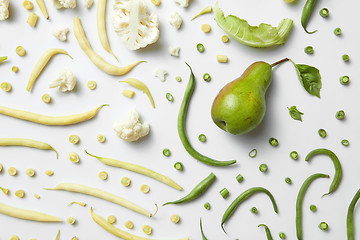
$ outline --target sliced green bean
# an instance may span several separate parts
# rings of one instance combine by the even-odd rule
[[[302,205],[305,194],[309,186],[315,179],[320,178],[329,178],[329,175],[319,173],[312,175],[305,180],[300,189],[297,197],[296,206],[296,228],[297,236],[298,240],[302,240],[303,238],[302,219]]]
[[[202,221],[200,217],[200,227],[202,238],[202,240],[207,240],[207,239],[204,234],[202,227]]]
[[[201,196],[208,188],[214,181],[216,178],[215,174],[214,173],[210,173],[210,175],[200,182],[189,194],[182,198],[178,200],[171,202],[164,203],[163,206],[169,204],[179,204],[188,202],[193,200]]]
[[[4,57],[0,57],[0,63],[8,59],[8,57],[6,56],[2,56]]]
[[[347,219],[347,239],[350,240],[355,240],[354,225],[354,210],[357,203],[360,198],[360,188],[356,193],[351,202],[348,208]]]
[[[253,194],[261,192],[265,193],[270,199],[272,203],[274,211],[277,213],[278,213],[278,209],[274,198],[272,194],[266,189],[261,187],[252,187],[254,188],[250,188],[239,195],[230,205],[226,210],[222,217],[221,226],[224,232],[225,232],[224,226],[223,226],[226,222],[233,214],[240,204],[248,198],[252,196]]]
[[[188,68],[189,67],[191,72],[189,80],[180,109],[177,122],[178,133],[182,143],[185,149],[191,156],[205,164],[215,166],[227,166],[236,163],[236,160],[224,161],[220,161],[213,159],[212,159],[201,154],[194,149],[190,143],[186,134],[185,126],[186,118],[188,107],[195,85],[195,77],[190,66],[188,64]]]
[[[263,226],[265,229],[266,234],[267,238],[267,240],[273,240],[270,230],[267,225],[263,224],[259,224],[258,227],[259,227]]]
[[[317,1],[318,0],[307,0],[302,12],[301,21],[301,23],[303,27],[306,32],[306,33],[311,34],[316,32],[317,30],[310,32],[306,29],[308,23],[313,10]]]
[[[306,156],[305,161],[310,161],[312,157],[316,155],[323,154],[329,156],[333,162],[335,169],[335,175],[333,181],[330,186],[329,192],[323,195],[323,196],[328,195],[334,192],[337,188],[341,180],[342,176],[342,167],[340,162],[338,158],[335,153],[328,149],[322,148],[318,149],[316,149],[312,151]]]

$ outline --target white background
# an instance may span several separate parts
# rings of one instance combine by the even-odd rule
[[[107,26],[111,47],[123,66],[139,60],[147,60],[124,77],[109,76],[94,66],[80,48],[73,34],[72,23],[74,16],[80,16],[88,39],[95,51],[112,64],[119,64],[101,47],[96,30],[96,4],[88,11],[80,0],[75,10],[56,11],[50,0],[46,2],[50,20],[45,20],[36,4],[34,10],[40,17],[35,29],[26,24],[28,11],[21,6],[21,1],[11,0],[11,18],[0,23],[0,55],[9,55],[9,60],[0,66],[1,81],[9,81],[14,88],[11,93],[0,92],[0,105],[55,116],[84,112],[106,103],[111,106],[102,108],[95,119],[74,126],[56,127],[44,126],[0,115],[1,126],[0,137],[17,137],[30,138],[50,143],[60,154],[58,161],[53,152],[20,147],[2,147],[0,159],[4,169],[0,176],[0,186],[10,188],[10,197],[0,194],[0,202],[18,207],[40,211],[64,218],[73,216],[78,220],[74,226],[65,223],[37,223],[0,215],[0,239],[9,239],[12,234],[18,234],[21,239],[55,239],[57,229],[61,230],[61,239],[70,239],[75,235],[80,239],[117,239],[92,221],[90,214],[90,206],[103,217],[113,214],[119,219],[115,226],[124,229],[123,222],[133,220],[135,227],[131,233],[145,237],[140,227],[146,223],[153,227],[153,238],[174,239],[188,236],[192,239],[201,239],[198,219],[203,218],[204,231],[208,239],[266,239],[264,229],[258,229],[257,224],[264,223],[269,226],[276,240],[280,231],[286,232],[287,239],[295,239],[295,204],[298,191],[304,180],[313,173],[321,172],[330,174],[331,178],[318,180],[312,184],[305,196],[303,213],[304,239],[346,239],[346,209],[360,185],[358,170],[360,166],[358,155],[360,113],[358,109],[359,97],[359,72],[354,69],[360,60],[358,43],[360,35],[356,20],[360,3],[354,1],[319,1],[309,24],[309,30],[318,29],[318,33],[307,35],[299,24],[304,0],[293,6],[279,0],[236,0],[221,1],[220,6],[226,14],[232,14],[248,20],[253,26],[265,21],[275,26],[285,17],[294,19],[294,27],[285,45],[270,49],[256,49],[245,46],[231,39],[227,45],[221,42],[222,31],[209,14],[190,21],[201,9],[216,2],[208,0],[193,0],[186,10],[171,1],[163,1],[160,7],[155,7],[147,0],[149,7],[159,15],[161,36],[157,43],[142,50],[128,51],[113,30],[111,24],[111,1],[108,2]],[[212,121],[210,115],[211,104],[217,93],[226,83],[240,76],[247,66],[260,59],[271,63],[289,56],[296,62],[310,64],[320,69],[323,85],[320,99],[309,95],[300,84],[291,63],[286,63],[274,69],[272,84],[267,93],[267,113],[261,125],[251,133],[244,136],[234,136],[219,129]],[[151,219],[106,201],[73,193],[42,190],[64,182],[81,183],[111,192],[135,202],[153,213],[155,205],[177,199],[185,195],[211,172],[215,172],[217,180],[202,197],[188,204],[160,207],[157,216]],[[195,91],[191,100],[187,120],[187,133],[192,144],[201,153],[220,160],[236,159],[239,163],[230,167],[220,168],[208,166],[196,161],[184,150],[177,133],[176,125],[178,112],[189,75],[185,61],[191,65],[197,78]],[[118,138],[111,127],[115,119],[124,118],[129,109],[139,110],[143,120],[151,124],[151,134],[139,143],[127,143]],[[96,155],[113,158],[142,165],[169,176],[185,188],[180,192],[150,178],[124,170],[106,166],[85,154],[85,149]],[[273,193],[279,208],[279,215],[274,214],[268,197],[260,193],[243,203],[226,225],[228,236],[221,231],[220,223],[223,212],[240,193],[252,186],[264,186]],[[303,161],[308,152],[320,146],[334,150],[343,165],[343,178],[335,194],[321,198],[328,190],[334,174],[333,163],[325,156],[316,157],[310,164]],[[25,91],[30,72],[41,54],[51,47],[65,48],[75,60],[63,55],[55,56],[38,79],[31,93]],[[47,87],[61,69],[73,70],[78,82],[76,91],[65,93]],[[156,109],[152,108],[146,95],[137,90],[133,100],[120,95],[122,90],[133,88],[118,81],[133,76],[147,84],[155,100]],[[71,29],[68,41],[64,43],[51,36],[51,28],[65,24]],[[180,30],[175,30],[167,21],[172,11],[179,11],[185,22]],[[290,118],[287,108],[294,105],[303,113],[303,123]],[[152,75],[159,66],[169,71],[166,82],[161,82]],[[180,58],[169,56],[166,48],[170,46],[181,46]],[[81,163],[76,165],[69,161],[67,155],[73,151],[80,155]],[[78,134],[81,139],[79,145],[72,145],[67,138],[72,134]],[[14,49],[20,44],[28,51],[25,57],[17,56]],[[341,86],[338,79],[343,75],[350,75],[350,86]],[[216,61],[217,53],[229,56],[229,63],[221,64]],[[125,175],[133,181],[129,188],[123,187],[119,182]],[[48,92],[54,101],[49,105],[42,103],[41,96]],[[346,119],[342,121],[335,119],[335,112],[341,109],[346,112]],[[329,223],[329,232],[323,232],[317,228],[321,220]],[[323,6],[330,10],[330,18],[324,19],[318,13]],[[96,80],[98,87],[93,92],[85,86],[88,80]],[[225,187],[231,192],[227,200],[222,199],[218,191]],[[138,188],[145,183],[151,187],[151,192],[145,196]],[[179,214],[182,220],[176,226],[169,219],[173,213]],[[70,201],[86,201],[86,209],[76,205],[66,207]],[[276,149],[268,144],[269,137],[276,137],[280,143]],[[176,171],[172,165],[180,160],[186,169],[182,172]],[[199,30],[205,22],[213,27],[208,35]],[[101,171],[108,171],[109,179],[103,182],[96,175]],[[257,167],[262,163],[269,164],[268,174],[261,173]],[[16,189],[24,189],[26,196],[23,200],[14,196]],[[36,177],[30,178],[24,172],[30,166],[36,170]],[[323,140],[317,133],[318,128],[325,128],[329,135]],[[201,54],[197,52],[195,45],[201,41],[207,49]],[[316,52],[311,56],[304,53],[304,48],[311,44]],[[300,159],[296,161],[289,158],[291,150],[299,151]],[[258,148],[258,156],[251,160],[247,153],[254,148]],[[8,175],[7,168],[16,167],[19,173],[14,177]],[[208,141],[204,144],[196,140],[200,133],[206,134]],[[103,144],[98,143],[96,137],[101,132],[108,140]],[[341,27],[344,35],[337,37],[332,33],[335,27]],[[173,154],[169,159],[162,155],[163,148],[169,148]],[[202,75],[208,71],[212,77],[211,82],[203,82]],[[172,93],[175,99],[172,104],[165,99],[166,92]],[[345,64],[340,56],[346,53],[350,55],[351,61]],[[350,147],[343,147],[340,142],[344,137],[350,140]],[[240,185],[234,178],[240,173],[246,178]],[[315,214],[308,210],[310,204],[317,204],[318,210]],[[50,178],[43,173],[50,168],[56,173]],[[256,206],[260,213],[254,216],[250,211],[251,206]],[[355,225],[360,222],[359,210],[355,210]],[[207,201],[211,203],[211,211],[204,210],[203,205]],[[13,65],[20,66],[16,75],[10,70]],[[292,185],[285,184],[285,176],[294,180]],[[179,83],[175,81],[175,76],[181,76],[183,81]],[[34,193],[41,195],[39,201],[33,197]]]

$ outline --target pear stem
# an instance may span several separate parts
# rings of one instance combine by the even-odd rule
[[[285,58],[283,59],[278,61],[270,65],[272,67],[273,67],[279,64],[290,60],[289,58]]]

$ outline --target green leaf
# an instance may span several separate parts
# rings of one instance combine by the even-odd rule
[[[296,64],[291,60],[295,67],[298,75],[298,77],[305,90],[312,95],[316,96],[320,98],[320,90],[322,85],[320,73],[318,69],[312,66],[307,65],[303,64]]]
[[[291,117],[295,120],[303,121],[302,120],[302,115],[303,115],[305,114],[297,110],[296,106],[292,106],[289,108],[288,106],[289,113]]]
[[[250,26],[246,20],[238,18],[237,16],[230,15],[225,17],[223,12],[218,6],[218,2],[215,3],[214,9],[215,19],[219,27],[223,29],[226,33],[236,40],[244,44],[252,47],[263,48],[277,45],[281,45],[285,43],[286,37],[292,28],[293,20],[288,18],[283,20],[279,23],[278,27],[273,27],[268,24],[262,23],[258,26]]]

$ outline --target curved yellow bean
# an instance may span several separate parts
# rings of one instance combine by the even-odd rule
[[[152,217],[153,215],[141,207],[123,198],[118,196],[111,193],[106,192],[99,189],[83,185],[70,183],[62,183],[53,188],[44,188],[47,190],[62,190],[66,191],[79,193],[92,196],[106,200],[117,204],[127,208],[131,210],[142,214],[149,217]]]
[[[56,150],[48,144],[46,143],[30,139],[18,138],[0,138],[0,146],[23,146],[40,149],[47,150],[53,150],[56,154],[56,155],[58,159],[58,154]]]
[[[83,113],[65,116],[53,117],[55,116],[48,116],[30,112],[26,111],[8,108],[6,107],[0,106],[0,114],[6,115],[12,117],[37,123],[45,125],[68,125],[75,124],[92,119],[103,106],[107,106],[109,105],[105,104],[97,108],[87,112]]]
[[[168,177],[153,171],[147,168],[137,165],[130,163],[120,161],[115,159],[99,157],[91,154],[85,150],[86,153],[91,156],[97,159],[104,164],[115,167],[117,167],[121,168],[147,176],[157,180],[170,186],[178,190],[182,190],[183,188],[176,183],[171,179]]]
[[[106,31],[106,10],[107,0],[99,0],[97,4],[97,23],[98,35],[101,43],[104,49],[114,56],[117,61],[119,61],[115,55],[112,51],[110,46]]]
[[[36,0],[37,3],[42,13],[46,19],[49,19],[49,16],[45,5],[44,0]]]
[[[93,212],[93,208],[91,208],[91,214],[92,218],[96,224],[97,223],[100,226],[105,230],[114,235],[125,240],[153,240],[155,239],[146,238],[134,235],[124,231],[115,227],[111,224],[109,223],[103,218],[99,215]],[[180,240],[189,240],[189,238],[184,238],[182,239],[177,239]]]
[[[153,107],[154,108],[155,108],[155,104],[152,96],[148,88],[144,83],[139,80],[133,78],[129,78],[123,81],[119,81],[121,82],[124,82],[129,84],[136,88],[137,88],[143,91],[148,97]]]
[[[33,69],[30,76],[26,89],[28,91],[30,91],[34,84],[37,79],[41,73],[53,56],[59,54],[63,54],[67,55],[71,58],[72,58],[65,50],[58,48],[52,48],[50,49],[49,49],[43,53]]]
[[[62,219],[61,219],[57,217],[45,214],[40,212],[29,210],[22,209],[13,207],[5,204],[0,203],[0,213],[9,216],[16,218],[27,220],[43,222],[62,222]]]
[[[118,67],[111,64],[107,62],[92,49],[87,39],[79,18],[75,16],[74,21],[74,34],[80,46],[85,53],[88,57],[98,68],[111,75],[115,75],[119,76],[124,75],[129,72],[137,65],[145,61],[140,61],[132,64],[125,67]]]

